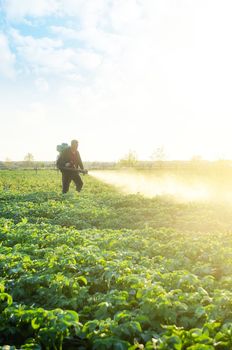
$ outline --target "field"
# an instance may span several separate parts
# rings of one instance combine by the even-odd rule
[[[122,350],[126,349],[191,350],[232,349],[232,206],[214,201],[179,201],[167,196],[144,197],[140,194],[125,194],[91,176],[84,177],[84,189],[79,195],[72,190],[65,197],[60,192],[60,175],[55,171],[39,171],[37,175],[32,171],[1,171],[0,177],[0,344],[2,349],[69,349]]]

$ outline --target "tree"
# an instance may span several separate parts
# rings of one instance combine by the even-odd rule
[[[131,150],[123,157],[123,158],[119,160],[119,166],[132,167],[136,166],[138,162],[138,158],[136,152]]]
[[[166,154],[165,150],[163,146],[161,146],[154,150],[154,151],[151,156],[152,161],[157,162],[160,168],[162,167],[163,163],[164,162],[166,158]]]
[[[34,156],[30,153],[26,153],[28,154],[24,157],[24,161],[29,162],[33,162],[34,160]]]
[[[27,166],[33,165],[32,164],[34,160],[34,157],[31,153],[27,153],[25,157],[24,156],[24,160]]]

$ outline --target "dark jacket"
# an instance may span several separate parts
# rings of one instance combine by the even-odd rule
[[[78,167],[83,170],[84,169],[82,161],[80,155],[78,151],[77,150],[73,156],[73,154],[71,150],[71,147],[67,147],[60,155],[57,160],[57,167],[60,169],[65,168],[65,164],[67,163],[71,163],[70,167],[73,168],[77,168],[78,170]]]

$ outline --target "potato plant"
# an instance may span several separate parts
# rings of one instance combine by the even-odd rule
[[[72,188],[68,195],[60,195],[60,176],[54,171],[40,171],[36,174],[29,171],[1,171],[0,177],[0,348],[19,349],[104,349],[158,349],[220,350],[232,348],[232,218],[230,208],[208,203],[179,203],[168,197],[146,198],[140,195],[125,195],[91,177],[85,177],[84,191],[77,195]]]

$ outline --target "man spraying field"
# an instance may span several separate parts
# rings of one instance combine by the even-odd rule
[[[81,171],[83,174],[87,174],[87,170],[85,170],[78,149],[78,140],[72,140],[70,148],[67,144],[60,145],[62,146],[57,146],[57,150],[61,153],[60,154],[57,160],[57,166],[60,170],[62,174],[62,190],[63,194],[68,192],[71,181],[75,183],[77,192],[80,192],[83,186],[83,182],[79,174]]]

